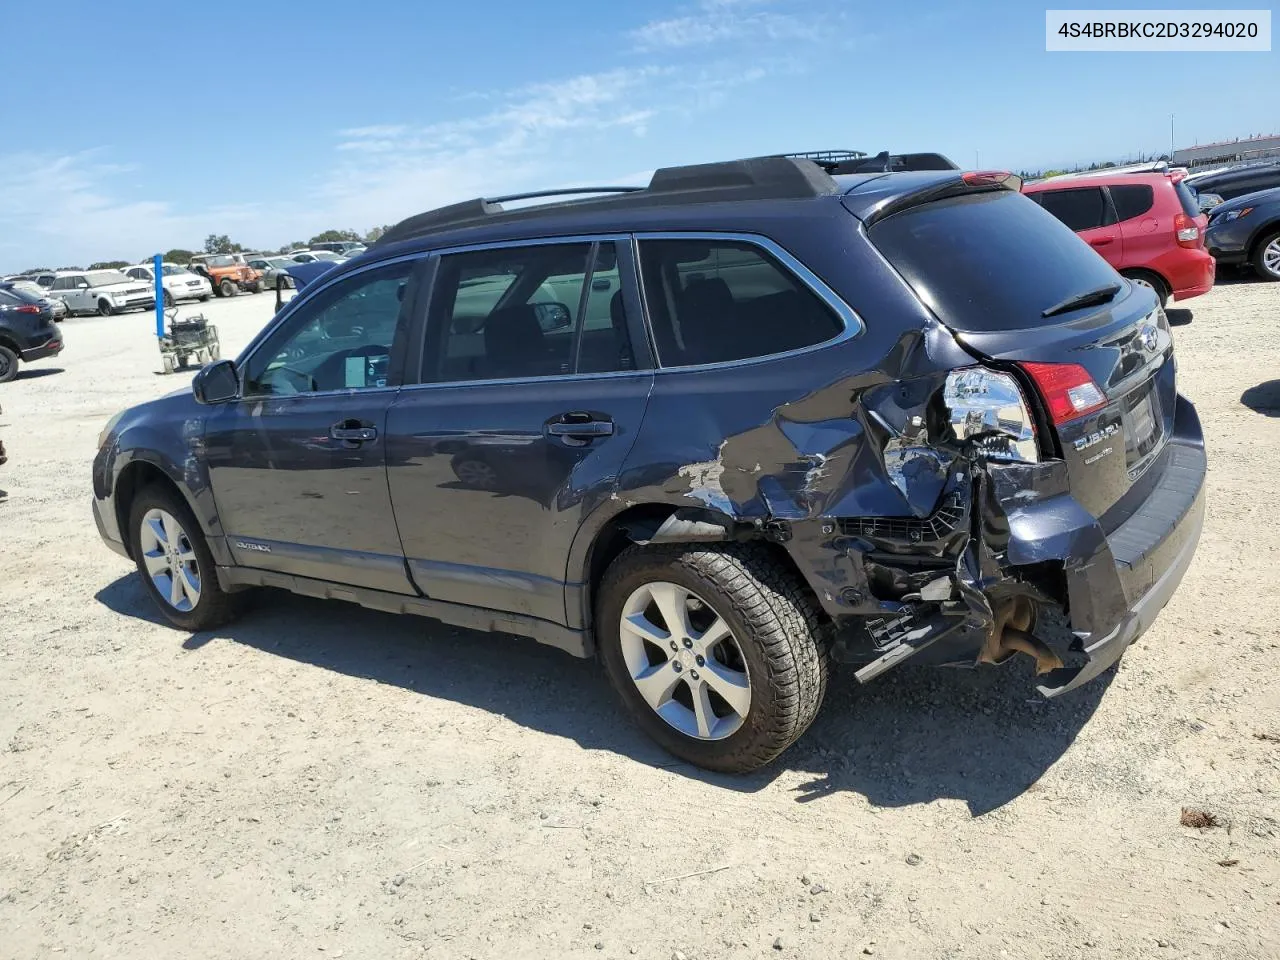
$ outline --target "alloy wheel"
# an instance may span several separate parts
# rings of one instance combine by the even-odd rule
[[[1267,272],[1280,279],[1280,235],[1271,240],[1264,250],[1262,256],[1262,265]]]
[[[701,740],[723,740],[738,731],[751,708],[750,676],[742,650],[727,623],[705,600],[687,588],[666,581],[649,582],[633,591],[624,605],[620,620],[621,649],[629,674],[642,698],[667,724],[684,735]]]
[[[144,515],[140,531],[140,545],[145,569],[160,597],[174,609],[180,612],[191,612],[199,602],[201,594],[201,578],[197,559],[193,545],[178,519],[163,509],[153,508]]]
[[[460,482],[469,487],[486,490],[496,489],[498,485],[497,473],[491,465],[480,460],[464,460],[457,463],[454,468],[455,474]]]

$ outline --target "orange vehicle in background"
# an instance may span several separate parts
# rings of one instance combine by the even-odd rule
[[[192,257],[189,265],[191,269],[209,280],[216,295],[223,297],[235,296],[242,291],[256,293],[262,290],[262,275],[247,264],[243,254],[229,253],[227,254],[200,254]]]

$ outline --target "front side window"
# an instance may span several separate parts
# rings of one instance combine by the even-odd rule
[[[621,298],[614,243],[580,243],[527,246],[452,254],[442,257],[428,324],[434,334],[426,355],[424,379],[445,382],[557,376],[633,369]]]
[[[281,396],[325,391],[369,389],[388,386],[388,369],[394,338],[407,310],[405,294],[414,262],[401,262],[352,276],[323,290],[300,307],[275,334],[254,353],[245,371],[245,396]]]
[[[826,302],[758,245],[744,240],[641,240],[639,247],[643,286],[660,362],[665,367],[725,362],[776,354],[822,343],[840,334],[843,324]]]
[[[1043,207],[1076,232],[1106,225],[1107,215],[1105,199],[1101,189],[1095,188],[1048,190],[1039,192],[1037,198]]]

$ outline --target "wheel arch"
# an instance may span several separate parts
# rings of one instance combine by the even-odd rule
[[[568,582],[581,584],[575,603],[573,590],[567,596],[567,614],[571,625],[578,623],[590,631],[594,621],[594,609],[599,585],[611,563],[628,547],[635,544],[703,544],[746,542],[755,544],[792,570],[808,590],[813,587],[784,545],[768,538],[763,524],[736,518],[717,510],[663,502],[646,502],[624,506],[592,519],[580,529],[570,549]]]
[[[22,351],[17,341],[7,334],[0,332],[0,346],[4,346],[16,354],[20,360]]]
[[[1173,288],[1169,280],[1157,270],[1150,267],[1133,267],[1123,269],[1119,271],[1122,276],[1131,279],[1137,277],[1149,278],[1158,282],[1163,290],[1163,299],[1171,298],[1173,294]]]
[[[1247,262],[1251,263],[1258,254],[1264,242],[1280,231],[1280,216],[1278,216],[1256,228],[1247,245]]]
[[[141,491],[151,486],[161,486],[175,491],[180,495],[200,524],[206,537],[210,537],[210,533],[194,500],[184,485],[154,459],[144,456],[133,458],[120,469],[112,486],[112,500],[118,526],[127,552],[132,556],[132,538],[128,522],[133,502]]]

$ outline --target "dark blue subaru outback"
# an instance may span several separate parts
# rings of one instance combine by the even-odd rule
[[[598,656],[630,715],[670,752],[712,770],[747,771],[773,759],[804,732],[822,703],[830,657],[857,664],[863,682],[903,662],[978,665],[1029,655],[1045,697],[1069,691],[1105,670],[1152,623],[1190,565],[1202,524],[1205,453],[1196,410],[1177,392],[1173,340],[1151,289],[1130,284],[1005,174],[951,171],[843,173],[809,159],[777,157],[659,170],[648,186],[506,210],[500,200],[475,200],[405,219],[369,250],[303,287],[236,359],[205,366],[187,394],[145,403],[117,415],[104,430],[93,470],[95,518],[106,544],[135,560],[144,586],[174,626],[207,630],[236,616],[246,589],[266,586],[538,639],[582,657]]]

